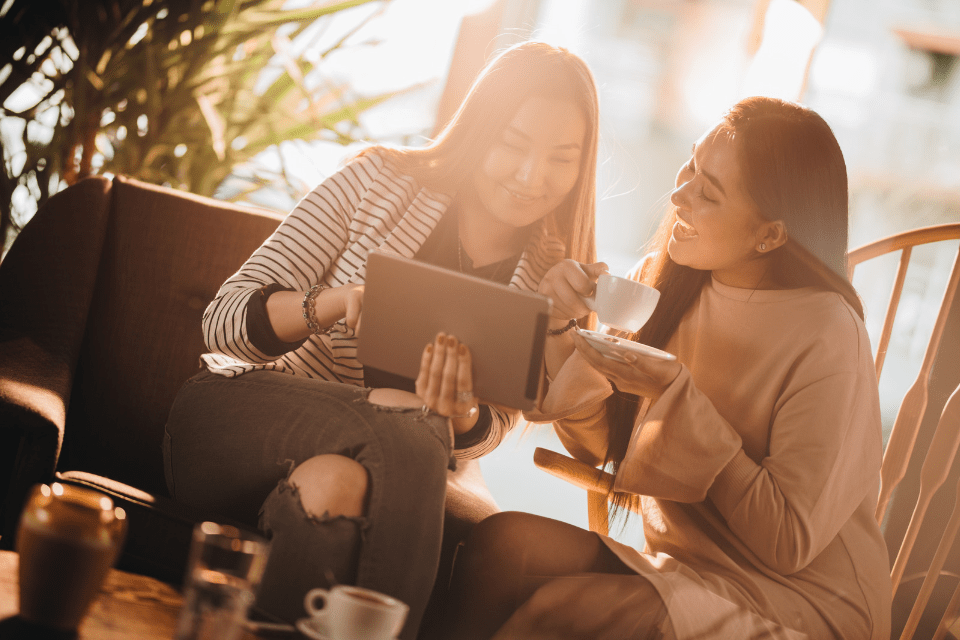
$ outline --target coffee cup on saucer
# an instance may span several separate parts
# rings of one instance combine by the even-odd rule
[[[310,617],[299,620],[296,627],[305,635],[315,640],[395,640],[402,628],[409,609],[405,603],[379,592],[355,586],[339,585],[328,589],[316,588],[307,593],[303,603]]]
[[[597,313],[599,322],[608,327],[632,333],[638,331],[649,319],[656,307],[661,293],[654,288],[631,279],[604,273],[599,276],[594,295],[581,298],[586,306]]]

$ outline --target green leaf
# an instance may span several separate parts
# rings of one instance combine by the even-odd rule
[[[82,177],[76,157],[89,157],[96,143],[105,157],[99,171],[125,174],[211,196],[236,167],[242,166],[251,190],[263,189],[293,197],[307,186],[293,184],[285,174],[256,167],[257,154],[291,140],[333,140],[347,145],[364,135],[357,122],[362,113],[405,91],[360,97],[340,82],[316,86],[313,80],[323,69],[323,60],[332,52],[369,44],[347,44],[348,40],[389,4],[389,0],[340,0],[290,10],[283,0],[156,0],[147,5],[138,0],[55,0],[64,13],[59,17],[44,13],[45,3],[16,0],[13,11],[0,18],[0,34],[16,32],[35,39],[26,43],[31,51],[49,30],[50,19],[65,29],[38,59],[12,61],[9,74],[0,82],[0,96],[8,96],[39,70],[45,58],[70,50],[73,67],[53,74],[40,104],[19,114],[33,127],[40,126],[43,111],[54,106],[61,114],[47,143],[28,143],[23,169],[15,174],[7,161],[0,184],[46,183]],[[329,22],[340,30],[313,61],[305,60],[299,48],[278,44],[273,33],[286,24],[285,38],[291,42],[317,21],[330,21],[339,13],[364,5],[379,6],[379,11],[356,12],[355,20]],[[11,201],[0,202],[0,230],[10,227]],[[127,44],[142,26],[147,34],[133,46]],[[138,123],[147,118],[147,134],[138,136]],[[18,116],[0,108],[0,120]],[[179,39],[184,30],[191,33],[187,46]],[[328,43],[331,35],[327,30],[317,37]],[[173,152],[182,144],[187,150],[179,157]],[[156,17],[163,7],[170,11],[164,19]],[[45,185],[39,189],[39,198],[47,197]],[[5,152],[10,141],[0,139]],[[247,142],[233,148],[239,137]]]

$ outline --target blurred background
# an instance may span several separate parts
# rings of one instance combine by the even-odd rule
[[[366,143],[423,144],[450,115],[486,58],[500,48],[531,37],[568,47],[589,62],[599,84],[602,117],[597,238],[600,256],[616,273],[628,270],[640,257],[693,141],[740,97],[762,94],[798,100],[821,113],[834,129],[846,157],[850,181],[850,247],[902,230],[960,219],[960,1],[944,0],[366,0],[316,2],[272,0],[0,0],[0,138],[5,169],[0,177],[0,235],[6,249],[45,198],[87,174],[128,174],[154,183],[283,212]],[[534,468],[531,453],[536,446],[562,450],[548,427],[519,429],[480,465],[501,508],[529,511],[586,526],[586,494]],[[885,427],[889,429],[901,397],[916,376],[950,266],[950,248],[916,251],[881,384]],[[875,342],[894,274],[860,271],[854,282],[866,302],[868,327]],[[635,521],[611,533],[632,544],[643,544]]]

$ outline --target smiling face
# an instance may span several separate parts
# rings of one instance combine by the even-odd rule
[[[763,219],[756,205],[745,190],[735,144],[726,130],[718,133],[719,125],[695,142],[690,161],[681,168],[676,178],[676,187],[671,196],[677,216],[668,245],[668,253],[675,263],[700,270],[709,270],[718,281],[731,286],[747,288],[757,287],[766,272],[766,253],[782,243],[768,241],[771,228],[776,225]],[[768,245],[764,250],[757,250],[762,242]]]
[[[527,99],[491,146],[470,180],[481,213],[507,226],[521,228],[536,222],[557,208],[573,189],[579,176],[587,122],[576,104],[568,100],[533,96]]]

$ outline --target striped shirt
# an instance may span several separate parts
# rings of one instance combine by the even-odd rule
[[[451,196],[421,187],[412,177],[401,174],[376,154],[367,154],[350,163],[307,194],[258,250],[224,283],[204,313],[202,324],[205,342],[210,352],[200,358],[211,372],[231,377],[255,370],[273,370],[289,374],[362,386],[364,382],[363,367],[356,358],[357,338],[341,321],[328,335],[311,335],[298,347],[278,357],[259,350],[249,338],[247,322],[248,302],[261,288],[272,285],[303,292],[319,282],[331,287],[365,283],[366,259],[370,251],[381,250],[412,258],[439,222],[451,201]],[[545,271],[566,256],[564,243],[541,224],[531,235],[509,283],[522,290],[536,291]],[[458,458],[477,458],[493,450],[519,419],[519,412],[490,407],[493,421],[485,439],[455,453]]]

